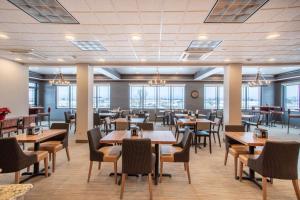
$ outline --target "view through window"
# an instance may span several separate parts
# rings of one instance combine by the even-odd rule
[[[285,85],[284,88],[284,104],[285,108],[290,109],[299,109],[300,107],[300,84],[292,84],[290,85]]]
[[[96,84],[98,85],[94,85],[93,98],[93,107],[96,108],[110,108],[110,85],[108,84]]]
[[[224,90],[223,85],[205,85],[204,88],[204,108],[207,109],[223,109],[224,103]]]
[[[38,90],[38,84],[33,82],[29,82],[29,105],[32,106],[37,106]]]

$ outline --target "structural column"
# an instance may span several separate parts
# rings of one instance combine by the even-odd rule
[[[231,64],[229,65],[224,67],[224,124],[236,125],[240,125],[241,123],[241,98],[242,76],[242,65],[240,64]]]
[[[93,127],[93,67],[92,67],[87,64],[77,64],[77,110],[76,115],[77,119],[76,130],[76,142],[87,142],[87,131]]]

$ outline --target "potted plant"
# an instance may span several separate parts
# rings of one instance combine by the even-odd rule
[[[4,120],[7,114],[12,112],[10,110],[10,109],[6,107],[2,107],[2,109],[0,106],[0,120]]]

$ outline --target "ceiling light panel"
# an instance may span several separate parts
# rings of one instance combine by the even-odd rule
[[[192,40],[188,48],[187,47],[187,51],[195,51],[208,52],[213,50],[219,46],[222,41],[220,40]]]
[[[102,45],[99,41],[71,41],[73,44],[83,51],[107,51]]]
[[[36,1],[30,0],[7,0],[11,3],[41,23],[45,23],[66,24],[79,24],[79,22],[56,0],[34,0]]]
[[[214,6],[205,20],[205,23],[243,23],[266,3],[270,0],[218,0],[215,4]]]

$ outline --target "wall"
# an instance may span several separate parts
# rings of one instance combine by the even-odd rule
[[[280,106],[276,104],[275,103],[274,97],[275,93],[274,89],[275,87],[273,82],[271,85],[264,87],[262,87],[261,96],[262,97],[261,100],[261,104],[264,105],[268,104],[269,105],[273,105]]]
[[[0,89],[1,93],[0,102],[0,107],[7,107],[13,112],[6,117],[12,117],[19,116],[28,115],[28,107],[29,109],[28,100],[28,86],[29,78],[28,73],[28,68],[21,64],[0,58]]]

